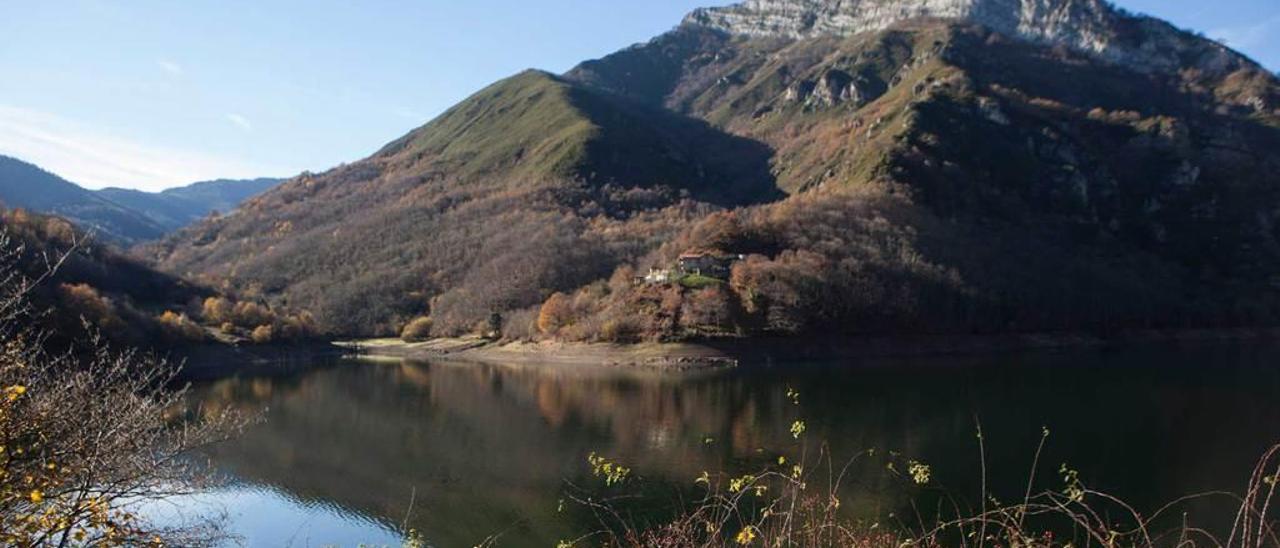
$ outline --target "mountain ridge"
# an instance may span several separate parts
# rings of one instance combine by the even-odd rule
[[[212,213],[228,212],[236,208],[243,201],[280,183],[284,179],[272,178],[251,179],[220,179],[198,182],[157,192],[150,192],[119,188],[104,188],[93,192],[117,203],[138,211],[158,225],[167,233],[188,225]]]
[[[696,9],[681,24],[700,26],[738,35],[769,35],[793,38],[810,38],[822,35],[846,36],[887,29],[903,21],[926,18],[962,21],[979,24],[1006,35],[1048,45],[1060,45],[1138,70],[1150,71],[1190,65],[1215,75],[1225,74],[1253,61],[1223,45],[1194,36],[1154,17],[1130,14],[1103,0],[855,0],[749,0],[726,7]]]
[[[38,212],[62,216],[114,243],[129,245],[140,241],[151,240],[196,221],[214,211],[232,209],[245,199],[278,184],[282,179],[263,178],[250,180],[234,180],[224,179],[200,182],[159,192],[149,192],[117,188],[89,190],[32,164],[16,158],[0,155],[0,202],[9,207],[22,207]]]
[[[501,332],[506,338],[625,341],[798,334],[994,333],[1251,325],[1280,322],[1280,188],[1273,174],[1280,171],[1280,82],[1243,60],[1228,72],[1202,70],[1198,56],[1137,68],[1082,51],[1008,35],[971,21],[916,17],[874,31],[802,37],[733,33],[687,22],[648,42],[579,65],[561,76],[529,71],[490,86],[362,161],[287,182],[224,218],[205,221],[143,251],[163,268],[275,303],[312,311],[327,330],[346,335],[394,334],[416,316],[429,316],[436,335]],[[708,286],[637,282],[637,272],[667,269],[689,249],[743,256],[723,279]],[[1195,51],[1219,51],[1209,41],[1185,34]]]
[[[15,158],[0,155],[0,202],[11,208],[21,207],[44,213],[53,213],[67,218],[79,225],[113,241],[123,243],[159,237],[165,231],[160,226],[140,213],[55,175],[34,165]]]

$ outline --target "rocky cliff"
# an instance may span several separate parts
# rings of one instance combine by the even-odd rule
[[[1102,0],[750,0],[727,7],[698,9],[685,18],[685,24],[710,28],[736,35],[808,38],[825,35],[845,36],[886,29],[903,21],[925,18],[958,20],[981,25],[1006,35],[1044,44],[1059,45],[1146,72],[1164,70],[1190,65],[1213,74],[1225,74],[1255,63],[1221,45],[1180,30],[1158,19],[1128,14]]]

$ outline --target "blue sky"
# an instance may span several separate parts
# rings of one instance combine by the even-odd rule
[[[344,1],[0,0],[0,153],[26,159],[87,187],[120,186],[155,190],[218,177],[285,176],[360,159],[492,81],[530,67],[561,72],[578,63],[645,40],[674,26],[694,6],[727,4],[722,0],[496,0]],[[1275,0],[1120,0],[1130,10],[1153,14],[1228,42],[1274,70],[1280,69],[1280,3]]]

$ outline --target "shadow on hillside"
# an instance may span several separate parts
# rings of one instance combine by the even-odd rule
[[[643,187],[665,185],[687,192],[695,199],[723,206],[733,206],[771,202],[785,197],[771,169],[774,150],[765,143],[730,134],[701,120],[617,96],[599,93],[575,85],[571,92],[571,101],[598,126],[599,136],[589,144],[588,161],[590,173],[606,182]]]

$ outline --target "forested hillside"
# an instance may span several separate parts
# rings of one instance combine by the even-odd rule
[[[311,310],[327,329],[341,333],[391,332],[432,305],[442,330],[467,331],[494,312],[518,309],[542,302],[549,288],[572,288],[606,276],[620,263],[635,259],[673,235],[680,226],[719,207],[772,200],[782,194],[771,184],[767,147],[714,130],[703,122],[590,91],[548,74],[529,71],[494,85],[365,160],[319,174],[300,177],[246,203],[238,214],[202,223],[148,249],[150,256],[175,273],[213,284],[225,281],[238,291]]]
[[[213,293],[151,269],[96,242],[78,230],[68,220],[16,210],[0,211],[0,236],[5,239],[4,253],[17,253],[18,274],[28,280],[40,280],[33,286],[30,300],[37,312],[35,317],[46,325],[58,344],[68,344],[74,340],[84,340],[95,331],[114,343],[131,346],[200,341],[205,335],[187,324],[184,314],[190,303],[197,303]]]
[[[393,334],[415,317],[429,317],[434,335],[500,330],[508,337],[584,340],[663,340],[762,334],[983,333],[1256,325],[1280,322],[1280,86],[1273,75],[1233,51],[1160,22],[1103,10],[1056,28],[1103,25],[1109,43],[1089,51],[1073,40],[1004,34],[974,18],[903,20],[855,31],[756,32],[749,7],[721,18],[697,17],[652,41],[577,67],[562,77],[531,71],[497,83],[363,161],[294,179],[250,201],[237,214],[201,223],[142,251],[165,270],[284,306],[312,311],[324,331],[349,335]],[[724,276],[640,281],[650,268],[670,269],[687,250],[737,257]],[[1088,9],[1113,10],[1095,1]]]
[[[14,271],[2,273],[10,288],[28,287],[32,316],[47,331],[54,351],[62,351],[75,343],[83,343],[99,335],[119,348],[137,348],[161,351],[199,343],[268,343],[305,338],[315,334],[310,317],[305,314],[293,314],[253,301],[241,300],[157,271],[82,232],[66,219],[16,210],[0,210],[0,252],[13,258]]]

